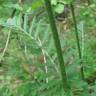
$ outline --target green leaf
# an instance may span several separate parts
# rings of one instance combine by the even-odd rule
[[[60,13],[62,13],[64,10],[64,5],[62,4],[57,4],[54,8],[55,12]]]
[[[51,0],[51,4],[54,5],[56,5],[58,0]]]
[[[35,1],[31,6],[33,7],[30,7],[34,10],[42,6],[44,4],[40,1],[42,0],[39,0]]]

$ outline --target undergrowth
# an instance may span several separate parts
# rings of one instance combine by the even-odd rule
[[[8,1],[7,3],[2,1],[2,2],[0,6],[0,96],[65,96],[65,94],[63,88],[60,70],[59,66],[59,62],[57,56],[57,52],[55,48],[54,41],[49,22],[47,13],[43,3],[36,3],[35,7],[34,8],[33,4],[35,4],[35,0],[32,4],[33,8],[32,6],[31,8],[30,1],[28,1],[20,5],[14,0],[13,1],[9,0]],[[96,59],[95,61],[96,55],[95,56],[96,50],[96,41],[95,39],[96,35],[95,31],[96,31],[95,9],[96,7],[95,2],[88,6],[87,7],[86,3],[74,3],[75,12],[76,16],[77,26],[80,42],[81,50],[83,58],[82,57],[82,62],[84,69],[84,74],[85,78],[84,82],[81,78],[80,69],[80,60],[78,57],[78,52],[75,35],[74,25],[72,17],[71,12],[69,13],[68,17],[61,21],[56,20],[55,24],[56,23],[60,39],[61,47],[65,65],[66,71],[66,73],[68,77],[68,84],[70,85],[73,96],[95,96],[96,92],[96,83],[95,85],[96,77]],[[15,14],[12,18],[10,17],[12,14],[14,8],[18,9],[17,10]],[[23,19],[22,21],[22,16],[24,13]],[[42,6],[43,6],[44,10],[42,10]],[[43,11],[41,13],[40,10],[41,10]],[[70,29],[69,27],[70,24]]]

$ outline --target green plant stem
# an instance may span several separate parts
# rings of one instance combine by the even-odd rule
[[[70,89],[68,82],[67,76],[64,63],[63,55],[61,50],[61,46],[58,33],[55,21],[53,14],[51,5],[49,0],[45,0],[45,4],[46,6],[47,12],[49,16],[50,25],[51,27],[54,40],[57,53],[59,62],[60,64],[60,68],[62,80],[64,89],[65,92],[68,93]],[[69,94],[68,96],[70,96]]]
[[[74,24],[75,32],[77,41],[76,39],[77,43],[78,51],[78,53],[80,61],[81,67],[81,76],[84,81],[84,71],[82,63],[82,56],[81,52],[80,43],[78,31],[77,25],[76,18],[74,10],[74,8],[73,4],[70,4],[71,8],[72,15]]]
[[[87,0],[88,5],[92,4],[91,3],[91,1],[89,0]]]

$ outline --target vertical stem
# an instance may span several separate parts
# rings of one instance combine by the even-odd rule
[[[89,0],[87,0],[88,5],[92,4],[91,3],[91,1]]]
[[[81,67],[81,76],[84,81],[84,71],[82,63],[82,56],[81,52],[80,43],[78,31],[77,25],[76,18],[74,10],[74,8],[73,4],[70,4],[71,8],[72,16],[73,18],[75,31],[77,41],[76,39],[77,43],[78,51],[78,53],[80,61]]]
[[[61,46],[58,34],[57,28],[55,22],[54,16],[53,15],[52,8],[50,2],[50,0],[45,0],[45,3],[48,15],[49,15],[50,26],[51,26],[53,36],[56,49],[58,58],[60,65],[60,69],[62,80],[64,91],[69,95],[67,96],[71,96],[69,94],[71,93],[69,93],[70,89],[67,78],[67,76],[64,63],[63,55],[61,50]]]

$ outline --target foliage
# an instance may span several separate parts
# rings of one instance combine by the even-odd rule
[[[50,25],[48,19],[47,12],[44,4],[44,0],[25,0],[21,4],[16,0],[0,0],[0,96],[65,96],[65,94],[63,88],[62,81],[60,73],[59,62],[57,56],[53,38],[51,31]],[[68,0],[60,0],[60,5],[58,5],[57,0],[51,0],[52,7],[54,12],[61,13],[64,11],[64,6],[73,2],[76,21],[78,34],[80,40],[80,44],[82,55],[82,62],[84,69],[84,76],[85,81],[84,82],[81,78],[80,69],[80,60],[78,57],[78,52],[74,31],[74,24],[72,16],[70,12],[67,18],[63,19],[63,21],[58,21],[57,19],[55,23],[56,23],[58,31],[61,44],[62,52],[66,69],[66,71],[68,78],[68,82],[71,88],[71,90],[73,94],[73,96],[95,96],[96,92],[96,57],[96,23],[96,13],[95,15],[96,4],[95,0],[92,1],[90,5],[87,4],[87,0],[85,2],[77,0],[72,1]],[[16,9],[16,14],[12,15],[14,9]],[[70,7],[69,10],[71,11]],[[67,1],[69,2],[64,2]]]

